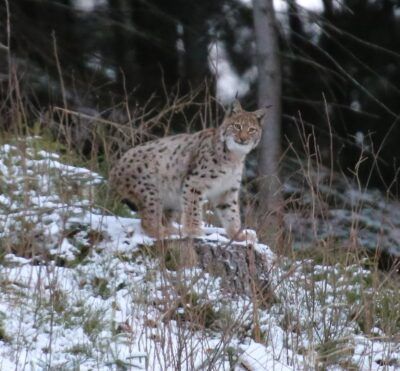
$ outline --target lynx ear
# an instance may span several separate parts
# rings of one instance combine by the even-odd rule
[[[236,99],[233,104],[232,111],[232,113],[239,113],[243,111],[242,107],[239,101]]]
[[[260,121],[266,114],[268,109],[272,107],[272,105],[267,105],[269,106],[265,106],[265,107],[260,109],[253,112],[254,116],[255,114],[256,116]]]
[[[256,119],[261,120],[265,115],[267,111],[267,108],[261,108],[263,109],[259,109],[253,112],[253,114],[258,118]]]

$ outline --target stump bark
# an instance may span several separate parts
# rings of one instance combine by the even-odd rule
[[[275,300],[275,296],[271,290],[269,277],[271,268],[266,255],[261,253],[255,249],[253,245],[247,245],[239,244],[234,242],[230,243],[217,242],[213,240],[202,239],[186,240],[171,241],[164,247],[167,251],[173,249],[179,248],[180,261],[177,265],[177,269],[186,266],[197,266],[212,276],[221,278],[221,283],[223,288],[233,294],[244,295],[251,297],[257,297],[257,300],[266,304]]]

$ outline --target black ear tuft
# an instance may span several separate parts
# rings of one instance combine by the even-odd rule
[[[239,113],[243,111],[242,107],[239,101],[236,99],[233,104],[232,111],[234,113]]]

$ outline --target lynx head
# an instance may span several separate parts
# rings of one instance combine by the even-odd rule
[[[254,112],[250,112],[243,110],[239,102],[235,101],[231,114],[225,118],[223,123],[221,126],[221,140],[225,142],[228,149],[236,154],[245,155],[255,148],[260,141],[262,132],[261,119],[266,114],[266,109],[260,109]]]

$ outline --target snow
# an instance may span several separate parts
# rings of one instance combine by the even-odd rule
[[[229,63],[226,51],[222,42],[215,42],[210,45],[210,52],[209,61],[210,67],[217,79],[217,98],[223,102],[231,102],[235,99],[236,95],[241,96],[245,95],[249,90],[251,81],[255,79],[247,76],[242,77],[237,74]]]
[[[82,11],[90,12],[91,11],[97,6],[100,6],[105,4],[107,2],[104,0],[74,0],[74,4],[76,8]]]
[[[333,351],[343,355],[343,359],[361,370],[381,370],[379,363],[392,361],[384,370],[396,370],[400,356],[399,339],[385,335],[379,326],[373,326],[370,338],[349,318],[357,303],[351,305],[346,302],[346,293],[351,291],[358,295],[364,288],[358,283],[371,273],[360,266],[326,266],[307,260],[298,263],[275,255],[267,245],[255,244],[255,250],[266,258],[271,268],[267,273],[277,301],[266,307],[255,308],[251,297],[226,293],[221,285],[221,279],[193,265],[173,272],[161,267],[154,239],[143,234],[139,219],[105,214],[89,197],[104,180],[101,176],[87,169],[63,163],[57,154],[31,149],[29,157],[25,161],[29,176],[20,166],[22,160],[16,148],[7,144],[0,147],[0,179],[9,191],[0,198],[0,244],[6,251],[0,262],[0,369],[55,369],[106,370],[129,369],[156,370],[207,370],[212,359],[212,370],[292,370],[315,369],[323,364],[319,353],[324,344],[334,343]],[[212,326],[191,324],[187,317],[198,305],[210,305],[219,316]],[[231,242],[220,228],[205,225],[203,242],[229,248]],[[255,312],[259,322],[261,341],[257,343],[252,336]],[[344,369],[339,362],[333,361],[327,369]],[[30,254],[17,253],[21,246],[32,250]],[[197,299],[186,303],[181,301],[186,295]],[[353,194],[352,199],[359,197],[369,200],[366,194]],[[29,236],[30,245],[23,245]]]
[[[239,361],[240,366],[236,368],[237,371],[242,370],[262,371],[269,370],[277,370],[288,371],[292,370],[292,368],[282,363],[278,360],[274,358],[274,349],[271,347],[266,347],[256,342],[252,341],[249,346],[245,347],[242,355],[240,356]],[[247,368],[243,368],[244,365]]]
[[[321,0],[298,0],[297,3],[300,6],[306,9],[313,11],[320,11],[323,9],[323,5]],[[287,9],[287,4],[285,1],[281,0],[275,0],[274,3],[274,7],[277,12],[283,11]],[[241,0],[242,3],[248,5],[246,6],[252,7],[252,0]]]
[[[368,251],[384,250],[395,256],[400,256],[400,204],[391,196],[378,190],[366,189],[347,178],[334,173],[332,177],[329,170],[321,165],[318,169],[301,162],[297,164],[290,164],[290,174],[287,181],[282,188],[284,196],[293,201],[289,208],[294,206],[294,210],[289,210],[285,215],[285,224],[298,248],[314,245],[318,241],[335,241],[344,246],[353,238],[357,240],[358,245]],[[305,176],[293,177],[297,174],[311,174],[311,180]]]

